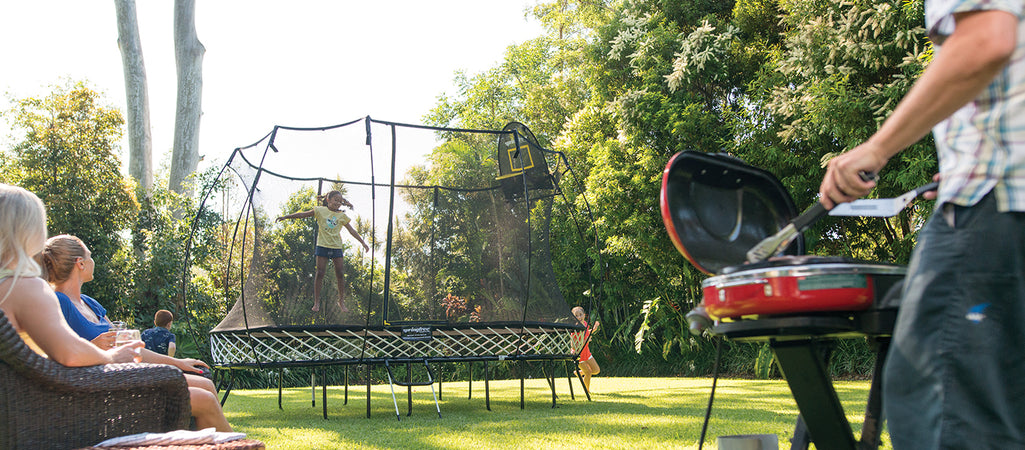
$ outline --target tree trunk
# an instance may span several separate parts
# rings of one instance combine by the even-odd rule
[[[187,193],[183,184],[186,178],[196,170],[200,158],[198,153],[202,90],[202,61],[205,49],[198,39],[195,27],[195,0],[176,0],[174,10],[174,34],[177,75],[177,104],[171,169],[168,188],[174,192],[192,194],[190,189]]]
[[[152,189],[153,180],[152,157],[152,142],[150,126],[147,80],[137,20],[135,0],[115,0],[118,29],[118,44],[122,58],[127,103],[126,115],[129,143],[129,173],[146,192]]]

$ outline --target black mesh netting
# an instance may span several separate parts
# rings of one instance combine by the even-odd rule
[[[225,216],[227,241],[226,272],[221,282],[235,302],[213,333],[258,329],[346,329],[422,323],[457,326],[479,324],[576,324],[554,278],[549,247],[549,218],[559,190],[561,155],[541,149],[519,127],[506,127],[506,131],[440,129],[378,121],[367,118],[340,125],[313,129],[278,127],[258,142],[234,152],[203,204]],[[351,225],[372,248],[368,253],[344,228],[341,233],[345,244],[343,268],[346,312],[338,305],[339,287],[333,263],[328,263],[322,285],[320,312],[312,311],[316,267],[313,253],[318,229],[313,218],[275,221],[278,216],[309,210],[316,204],[316,196],[339,189],[354,208],[342,208],[351,219]],[[504,164],[521,173],[499,174],[499,158],[511,158]]]

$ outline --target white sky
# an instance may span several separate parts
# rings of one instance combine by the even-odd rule
[[[199,153],[206,157],[202,164],[222,164],[233,148],[256,142],[276,125],[311,127],[337,124],[369,115],[376,119],[419,124],[441,94],[456,94],[452,80],[457,69],[474,75],[499,63],[507,47],[538,36],[543,32],[535,20],[523,14],[536,0],[277,0],[198,0],[196,7],[196,31],[206,50],[203,62],[203,109]],[[0,2],[0,90],[16,97],[44,95],[64,77],[87,81],[111,103],[124,111],[124,83],[113,0],[31,0]],[[137,10],[148,83],[155,169],[166,163],[173,137],[176,84],[173,38],[173,0],[139,0]],[[122,161],[127,160],[127,143],[122,144]],[[0,133],[5,139],[10,131],[5,127]]]

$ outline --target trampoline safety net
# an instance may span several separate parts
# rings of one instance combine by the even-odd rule
[[[543,149],[525,126],[513,122],[503,130],[458,130],[379,121],[367,117],[343,124],[316,128],[277,127],[258,142],[234,151],[201,206],[219,210],[227,223],[227,270],[222,276],[225,294],[235,302],[210,335],[213,362],[220,367],[339,363],[428,358],[436,360],[572,358],[576,353],[580,328],[555,280],[549,248],[549,219],[559,195],[560,168],[567,168],[561,154]],[[312,217],[278,220],[281,216],[312,210],[332,189],[340,192],[353,207],[342,206],[350,228],[371,247],[367,252],[346,227],[341,227],[343,258],[327,260],[320,283],[320,310],[313,311],[317,266],[318,222]]]

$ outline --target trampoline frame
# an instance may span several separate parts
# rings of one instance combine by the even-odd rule
[[[398,382],[392,377],[390,363],[413,363],[423,363],[430,373],[430,363],[471,363],[470,383],[472,393],[472,363],[480,361],[485,365],[485,388],[490,411],[488,363],[492,361],[517,361],[521,366],[532,361],[547,362],[550,369],[545,374],[552,392],[552,408],[556,405],[554,364],[557,360],[566,362],[571,398],[575,398],[572,385],[572,374],[579,356],[573,345],[574,333],[578,336],[585,328],[578,324],[556,323],[527,323],[524,308],[524,320],[513,322],[450,323],[389,323],[385,307],[384,312],[385,325],[285,326],[250,328],[232,329],[209,332],[210,352],[213,367],[231,375],[226,384],[218,373],[218,388],[227,387],[221,400],[222,405],[230,393],[235,370],[279,369],[279,408],[281,404],[281,370],[288,367],[323,367],[340,365],[345,367],[345,397],[348,401],[348,367],[354,365],[366,365],[368,373],[374,365],[385,365],[389,371],[389,383],[409,386],[410,397],[412,384]],[[386,254],[391,254],[392,228],[392,209],[395,195],[394,138],[396,126],[432,130],[511,135],[516,149],[527,143],[536,144],[532,134],[527,141],[518,131],[468,130],[405,124],[375,120],[368,117],[361,119],[366,123],[367,145],[371,145],[370,123],[389,125],[392,135],[392,158],[391,177],[387,202],[389,209]],[[356,120],[344,124],[318,128],[300,128],[275,126],[266,149],[276,151],[274,137],[279,129],[300,130],[324,130],[347,126],[360,121]],[[385,258],[384,285],[389,286],[390,258]],[[525,176],[521,176],[523,198],[530,198]],[[370,376],[367,376],[367,416],[370,416]],[[188,268],[183,270],[182,285],[183,296],[187,289]],[[524,373],[521,369],[521,410],[524,406]],[[563,154],[545,149],[540,150],[557,155],[565,163],[567,172],[571,172]],[[324,417],[327,418],[326,401],[326,376],[324,380]],[[186,310],[185,318],[192,332],[191,323]],[[191,235],[186,250],[187,259],[191,244]],[[430,332],[423,335],[423,326],[429,327]],[[441,380],[437,380],[439,397],[441,392]],[[407,335],[414,327],[422,330]],[[553,196],[562,194],[557,186]],[[385,304],[390,292],[385,288]],[[311,377],[311,385],[315,389],[315,378]],[[261,160],[259,170],[266,171]],[[531,253],[529,238],[527,252]],[[583,389],[590,401],[589,391]],[[529,278],[526,291],[530,290]]]

